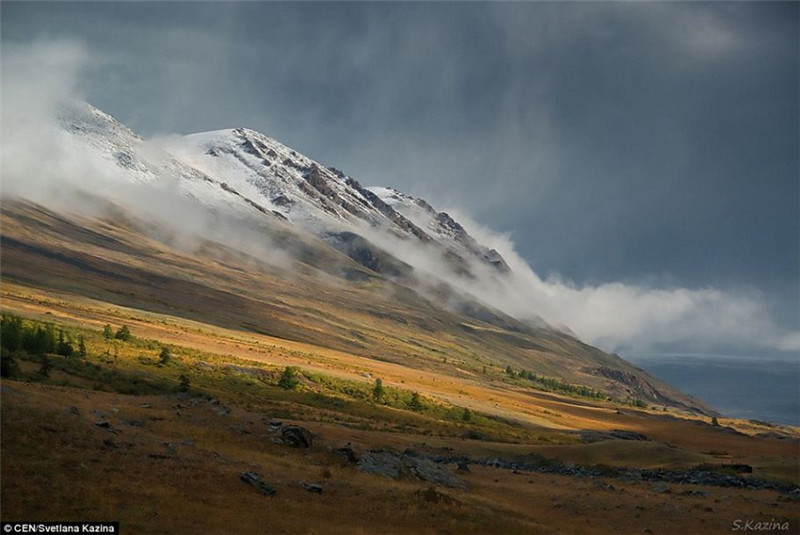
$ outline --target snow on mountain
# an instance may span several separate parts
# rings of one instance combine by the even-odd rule
[[[500,254],[496,250],[488,248],[478,243],[461,225],[445,212],[438,212],[424,199],[412,197],[390,187],[370,187],[369,189],[383,201],[420,228],[424,229],[437,239],[450,245],[455,248],[481,259],[503,273],[510,271],[510,269]]]
[[[289,220],[337,245],[341,245],[341,232],[364,233],[365,229],[382,229],[401,239],[414,241],[439,248],[449,263],[457,266],[457,271],[469,272],[468,262],[476,260],[495,268],[500,274],[509,270],[499,253],[481,245],[447,214],[437,212],[424,200],[410,197],[390,188],[365,188],[359,182],[333,167],[327,167],[264,135],[249,129],[238,128],[168,138],[159,141],[162,147],[186,164],[192,166],[234,188],[249,198],[282,214]]]
[[[409,196],[391,188],[366,188],[353,178],[332,167],[327,167],[260,133],[242,128],[163,138],[153,141],[145,140],[107,114],[85,103],[74,103],[63,107],[58,122],[75,151],[103,164],[96,167],[103,179],[78,188],[103,196],[104,192],[117,199],[131,187],[144,186],[153,187],[159,203],[181,202],[183,198],[193,199],[206,209],[197,211],[214,216],[221,215],[229,222],[286,221],[297,230],[309,232],[366,268],[397,281],[439,295],[448,294],[455,308],[464,296],[489,302],[509,283],[510,270],[499,253],[478,243],[461,225],[445,212],[438,212],[426,201]],[[269,236],[249,235],[248,241],[268,242]]]
[[[212,209],[224,209],[243,213],[256,211],[275,217],[282,216],[271,212],[212,177],[180,161],[156,145],[145,140],[109,115],[90,105],[80,102],[72,102],[60,107],[58,121],[63,130],[68,133],[77,150],[87,150],[87,156],[98,157],[106,164],[103,169],[108,177],[132,184],[147,184],[164,187],[176,188],[186,196],[193,198]]]

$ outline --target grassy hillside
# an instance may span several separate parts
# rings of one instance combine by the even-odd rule
[[[445,374],[383,363],[365,378],[362,358],[325,349],[59,295],[51,296],[4,287],[3,309],[26,314],[25,326],[65,331],[65,340],[84,341],[87,356],[48,354],[49,372],[42,374],[42,356],[18,350],[14,355],[19,368],[2,382],[2,520],[120,520],[125,533],[242,533],[267,525],[276,533],[635,533],[658,528],[658,533],[687,533],[700,521],[710,533],[726,532],[735,518],[762,518],[764,513],[797,526],[797,512],[789,495],[772,490],[725,488],[714,485],[666,485],[620,478],[608,467],[682,469],[710,463],[723,470],[734,463],[752,465],[755,478],[796,484],[797,429],[784,429],[772,438],[754,436],[769,430],[756,424],[722,419],[718,428],[703,420],[564,397],[500,382],[450,381]],[[551,474],[473,464],[462,474],[449,464],[443,469],[463,479],[465,488],[436,487],[411,475],[396,479],[364,473],[334,451],[347,445],[359,455],[374,449],[486,459],[537,459],[538,464],[597,467],[608,477]],[[314,445],[305,451],[277,444],[268,424],[276,420],[303,425],[314,434]],[[586,431],[604,432],[615,429],[646,433],[648,440],[585,440]],[[254,471],[277,491],[274,497],[264,497],[238,478],[244,471]],[[104,321],[116,332],[125,324],[134,336],[128,341],[103,336]],[[288,365],[297,369],[297,386],[282,389],[281,378]],[[375,377],[385,384],[381,397],[374,396]],[[303,483],[320,484],[322,494],[308,492]],[[162,362],[163,347],[169,347],[169,360]],[[419,405],[412,403],[413,392],[419,392]],[[678,509],[683,515],[663,515]]]
[[[148,225],[111,210],[104,218],[64,217],[34,205],[4,202],[2,216],[3,281],[84,296],[108,303],[315,345],[383,362],[391,362],[418,369],[434,369],[457,378],[476,374],[490,380],[514,378],[504,370],[525,371],[569,385],[586,386],[621,402],[676,407],[711,413],[700,401],[691,399],[617,357],[609,355],[556,331],[530,328],[498,312],[485,309],[480,315],[492,324],[436,305],[416,292],[372,273],[310,236],[296,234],[277,223],[262,231],[287,247],[274,255],[282,260],[276,266],[218,244],[159,235],[160,241],[148,237]],[[354,271],[364,275],[353,280]]]
[[[306,262],[272,265],[216,244],[168,245],[149,237],[143,226],[115,215],[96,219],[60,216],[31,205],[8,204],[2,212],[2,355],[0,468],[2,520],[120,520],[123,533],[540,533],[693,533],[728,533],[736,519],[785,522],[796,532],[800,525],[796,506],[800,429],[713,417],[690,407],[704,408],[621,360],[562,334],[515,325],[510,318],[491,323],[436,306],[413,291],[372,274],[311,237],[291,246],[305,250]],[[309,448],[292,447],[281,432],[296,424],[314,435]],[[241,479],[251,471],[276,492],[267,497]]]

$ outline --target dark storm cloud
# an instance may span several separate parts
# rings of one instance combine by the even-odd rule
[[[58,3],[2,3],[2,37],[5,43],[64,36],[84,42],[97,60],[83,84],[87,99],[145,135],[247,126],[267,133],[325,163],[337,166],[367,184],[386,184],[429,197],[443,205],[462,206],[484,224],[512,234],[518,249],[539,272],[557,271],[576,281],[597,283],[620,280],[683,286],[753,287],[765,292],[786,328],[798,327],[798,3],[244,3]]]

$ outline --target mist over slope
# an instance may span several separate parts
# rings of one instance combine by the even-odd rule
[[[158,140],[159,145],[185,163],[228,181],[296,224],[320,236],[361,263],[398,276],[407,274],[402,266],[412,266],[417,279],[442,281],[520,320],[538,326],[551,325],[609,350],[651,349],[680,343],[701,348],[722,342],[733,345],[744,343],[782,349],[792,340],[791,335],[782,335],[769,319],[764,300],[755,292],[728,293],[717,289],[653,288],[614,282],[597,286],[580,286],[553,275],[545,279],[536,274],[525,261],[515,253],[512,241],[472,222],[468,217],[436,210],[429,201],[404,194],[392,187],[372,186],[366,188],[340,170],[320,164],[262,134],[241,128]],[[355,233],[367,241],[356,246],[346,234]]]
[[[190,250],[201,239],[211,239],[235,246],[265,261],[286,265],[293,257],[245,221],[271,220],[288,224],[297,232],[310,233],[361,264],[445,302],[448,295],[466,296],[533,326],[550,325],[610,351],[646,353],[679,347],[682,351],[707,352],[739,347],[796,353],[799,337],[778,327],[762,294],[754,289],[681,288],[614,282],[592,286],[561,279],[557,274],[539,275],[515,252],[511,237],[495,234],[452,207],[437,210],[426,200],[410,197],[388,187],[363,186],[370,177],[348,177],[345,172],[323,165],[260,133],[241,128],[184,136],[164,136],[152,141],[144,140],[103,112],[81,103],[78,88],[81,69],[91,61],[89,52],[70,42],[4,49],[2,197],[28,199],[54,207],[90,214],[95,207],[85,192],[102,197],[154,222],[149,231]]]
[[[176,149],[176,142],[156,144],[146,141],[102,111],[82,102],[66,101],[57,108],[57,129],[50,131],[80,166],[80,173],[52,174],[59,184],[56,195],[15,182],[3,192],[3,279],[8,282],[70,292],[116,304],[296,340],[415,368],[446,365],[456,375],[491,369],[533,370],[568,383],[587,386],[620,401],[641,400],[705,413],[709,409],[618,358],[586,345],[539,319],[532,301],[523,315],[508,314],[501,299],[516,285],[514,270],[498,252],[480,243],[452,217],[419,200],[404,199],[425,212],[403,216],[391,190],[369,190],[337,170],[326,168],[265,136],[241,129],[187,138],[204,152],[187,158],[188,148]],[[216,162],[224,153],[230,160],[219,168],[207,162],[198,169],[196,160]]]

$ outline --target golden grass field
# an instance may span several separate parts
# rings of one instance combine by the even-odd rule
[[[629,533],[727,533],[736,519],[784,519],[797,527],[797,503],[783,500],[775,491],[670,485],[670,493],[657,493],[653,483],[607,480],[616,490],[599,489],[594,479],[531,473],[476,466],[464,477],[470,490],[439,489],[452,499],[433,503],[425,499],[426,482],[362,474],[327,451],[351,442],[358,451],[376,447],[448,449],[472,455],[512,458],[534,453],[581,464],[677,468],[708,462],[736,462],[754,465],[758,476],[797,481],[797,440],[755,439],[747,435],[763,430],[749,423],[723,419],[721,424],[742,430],[738,435],[711,427],[700,418],[588,403],[543,392],[526,391],[500,382],[459,381],[434,370],[418,370],[304,344],[221,328],[62,295],[50,296],[17,286],[3,285],[3,311],[52,321],[86,335],[90,361],[128,373],[143,371],[168,377],[176,372],[141,364],[142,357],[156,361],[158,345],[148,350],[147,339],[172,344],[181,370],[196,370],[197,393],[211,394],[233,410],[221,415],[211,403],[190,404],[191,394],[125,395],[56,369],[48,380],[2,382],[2,520],[120,520],[125,533]],[[341,379],[366,382],[365,371],[396,387],[417,390],[429,400],[459,405],[516,422],[482,429],[499,440],[465,440],[460,434],[471,425],[445,421],[423,414],[388,416],[372,407],[326,406],[274,387],[248,388],[235,382],[200,387],[207,365],[217,369],[250,360],[270,371],[287,365]],[[271,443],[266,423],[274,418],[303,424],[318,436],[315,447],[306,452]],[[647,433],[650,442],[613,440],[583,445],[573,432],[583,429],[625,429]],[[117,362],[104,354],[111,346],[99,335],[102,324],[128,324],[139,342],[117,344]],[[275,497],[264,497],[238,480],[238,473],[254,469],[279,490]],[[299,485],[311,481],[323,484],[323,495],[311,494]],[[94,426],[99,419],[108,420],[119,434]],[[683,496],[681,491],[705,489],[709,497]],[[36,363],[23,363],[29,376],[35,376]],[[726,452],[724,459],[715,458],[711,452]],[[320,389],[311,383],[301,389]]]

